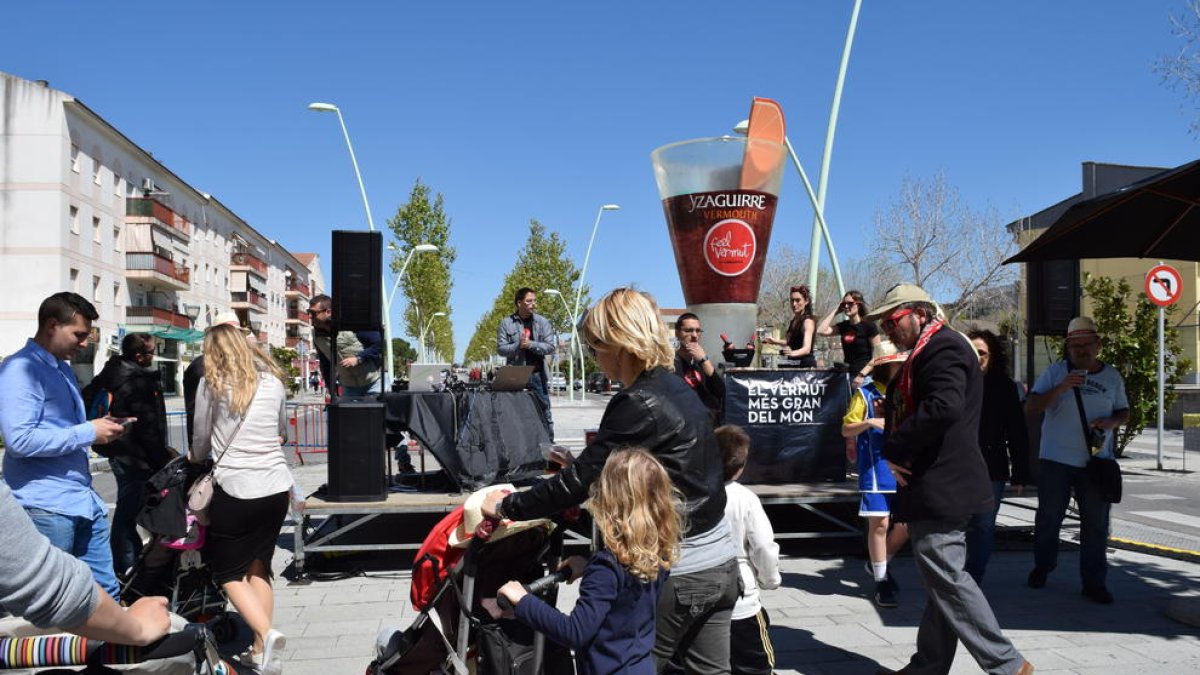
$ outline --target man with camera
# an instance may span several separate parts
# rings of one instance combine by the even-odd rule
[[[1031,588],[1042,588],[1056,566],[1060,530],[1072,492],[1078,502],[1080,517],[1080,568],[1082,579],[1082,595],[1099,604],[1111,604],[1114,600],[1105,583],[1107,570],[1106,549],[1111,505],[1103,499],[1100,488],[1091,478],[1086,466],[1092,457],[1113,458],[1115,429],[1129,420],[1129,408],[1123,378],[1116,370],[1098,359],[1102,343],[1094,321],[1088,317],[1076,317],[1069,322],[1065,343],[1066,358],[1050,365],[1037,380],[1027,397],[1026,412],[1031,418],[1044,413],[1037,480],[1039,500],[1035,523],[1035,566],[1026,581]]]

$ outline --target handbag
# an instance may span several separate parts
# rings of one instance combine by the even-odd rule
[[[243,414],[229,440],[219,456],[213,460],[207,471],[196,480],[188,490],[188,511],[194,515],[197,522],[201,525],[206,526],[210,524],[208,509],[212,500],[215,487],[215,469],[220,460],[236,438],[247,416]],[[216,397],[210,399],[210,420],[215,420]]]
[[[1112,504],[1120,503],[1122,496],[1122,477],[1119,465],[1115,459],[1098,457],[1097,454],[1102,450],[1107,439],[1103,432],[1088,425],[1079,387],[1073,389],[1082,427],[1086,446],[1091,453],[1085,469],[1087,478],[1097,489],[1100,497],[1104,502]]]

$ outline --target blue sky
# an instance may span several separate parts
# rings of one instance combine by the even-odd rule
[[[586,279],[596,293],[632,281],[670,307],[683,303],[649,160],[651,149],[671,141],[726,134],[757,94],[781,101],[790,139],[815,182],[836,73],[852,5],[850,0],[755,2],[330,2],[129,2],[116,3],[7,2],[0,69],[28,79],[43,79],[83,101],[198,189],[211,193],[266,235],[295,251],[319,251],[328,268],[329,230],[367,225],[337,118],[305,110],[309,101],[335,102],[344,112],[378,225],[394,213],[418,177],[444,196],[458,250],[452,316],[460,353],[501,285],[533,217],[562,235],[580,265],[598,206],[617,202],[623,210],[605,214]],[[1079,191],[1081,161],[1174,166],[1197,158],[1188,103],[1162,83],[1152,65],[1177,47],[1168,18],[1185,10],[1184,0],[1001,2],[865,0],[859,20],[830,172],[827,218],[842,259],[861,256],[877,210],[887,208],[905,177],[928,178],[941,170],[972,208],[993,207],[1008,221]],[[796,175],[785,177],[772,244],[806,250],[812,213]]]

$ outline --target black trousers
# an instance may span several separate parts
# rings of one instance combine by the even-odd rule
[[[772,643],[768,631],[770,624],[769,617],[765,608],[761,608],[756,615],[742,619],[736,619],[731,622],[730,638],[731,636],[730,657],[731,671],[733,675],[772,675],[775,662],[775,656]]]

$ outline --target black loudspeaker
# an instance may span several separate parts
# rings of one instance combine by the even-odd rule
[[[1071,319],[1079,314],[1080,289],[1079,260],[1053,260],[1027,263],[1028,286],[1029,328],[1032,335],[1064,335]]]
[[[363,330],[380,330],[383,324],[382,307],[382,233],[375,231],[349,231],[335,230],[332,234],[332,279],[333,325],[338,330],[358,331]]]
[[[326,502],[351,502],[384,501],[388,494],[385,471],[385,424],[383,403],[375,401],[340,400],[328,405],[328,473]]]

